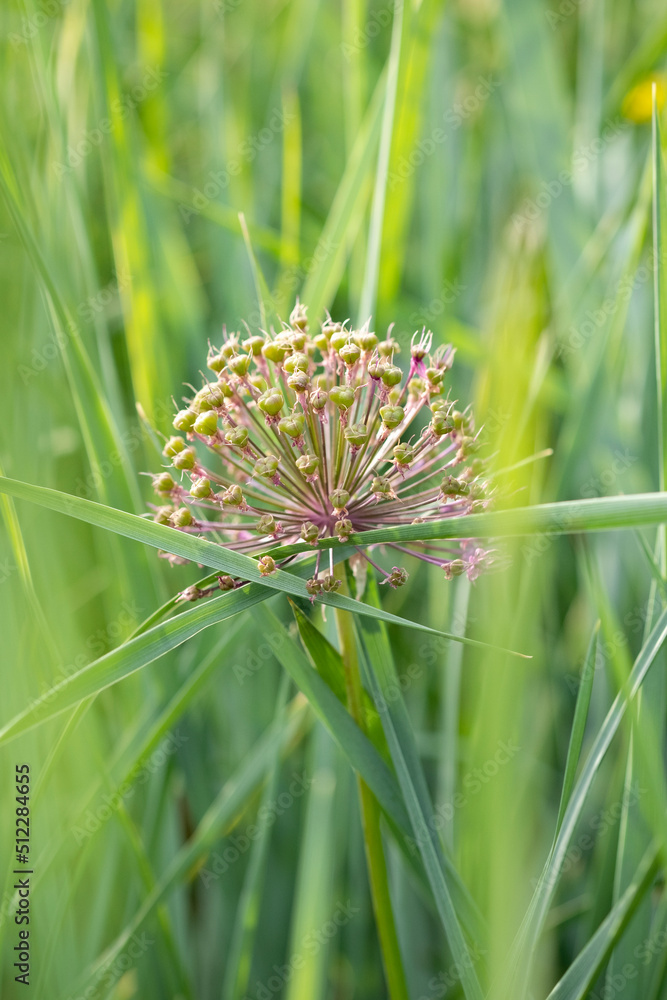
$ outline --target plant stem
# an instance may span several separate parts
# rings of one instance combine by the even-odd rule
[[[409,1000],[392,908],[380,822],[381,812],[378,802],[367,784],[357,775],[364,839],[372,901],[390,1000]],[[344,667],[347,696],[350,713],[362,731],[366,732],[359,664],[350,614],[335,608],[335,617]]]

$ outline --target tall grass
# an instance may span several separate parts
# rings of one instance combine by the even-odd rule
[[[181,4],[166,0],[7,0],[0,13],[0,247],[3,330],[0,372],[0,614],[3,660],[0,732],[2,997],[28,993],[15,979],[14,767],[27,761],[32,773],[31,988],[35,997],[371,999],[382,996],[657,1000],[667,995],[667,907],[663,886],[665,827],[665,496],[665,487],[666,259],[662,117],[667,16],[657,2],[548,4],[541,0],[370,4],[360,0],[247,0]],[[183,552],[206,568],[167,565],[155,555],[176,534],[141,520],[153,470],[183,382],[194,382],[223,325],[260,327],[288,314],[298,293],[311,310],[394,327],[405,353],[412,331],[425,325],[457,348],[452,392],[476,405],[509,512],[482,516],[467,529],[496,538],[503,567],[470,585],[412,565],[409,585],[381,596],[370,585],[363,614],[310,608],[301,577],[285,573],[267,581],[202,543]],[[355,773],[378,810],[389,883],[387,911],[373,915]],[[254,581],[242,591],[177,610],[172,597],[212,569],[235,569]],[[364,680],[357,726],[347,709],[337,618]],[[400,952],[388,966],[380,944],[384,915],[395,923]]]

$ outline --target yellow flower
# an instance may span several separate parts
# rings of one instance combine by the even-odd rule
[[[636,123],[642,123],[650,121],[652,116],[652,92],[654,82],[656,86],[656,102],[658,111],[662,111],[667,97],[667,75],[656,73],[645,78],[637,84],[626,94],[621,107],[621,111],[624,117]]]

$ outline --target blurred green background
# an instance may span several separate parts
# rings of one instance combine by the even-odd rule
[[[0,21],[1,468],[4,475],[142,513],[151,485],[138,474],[160,466],[156,431],[166,434],[182,382],[198,382],[210,338],[261,320],[249,246],[267,283],[269,323],[288,315],[298,293],[312,316],[373,320],[379,334],[392,322],[403,347],[422,325],[457,347],[453,392],[474,407],[500,471],[551,448],[554,453],[500,474],[506,502],[520,504],[659,489],[651,240],[651,79],[663,105],[667,12],[654,0],[479,0],[383,4],[352,0],[3,0]],[[13,777],[15,764],[30,763],[33,783],[32,995],[46,999],[84,996],[95,964],[111,945],[111,963],[89,995],[117,998],[379,998],[387,995],[368,895],[355,784],[344,757],[282,678],[274,649],[296,638],[286,601],[275,597],[271,607],[291,631],[268,634],[247,614],[201,634],[132,677],[0,751],[4,882],[1,886],[2,997],[28,992],[13,980]],[[482,959],[486,984],[500,988],[508,952],[552,840],[580,673],[594,622],[602,619],[588,731],[595,734],[651,623],[664,589],[645,550],[656,534],[627,532],[590,538],[541,536],[501,545],[506,568],[469,585],[414,566],[409,586],[383,596],[387,611],[533,654],[530,661],[510,660],[392,628],[390,638],[443,835],[489,927]],[[3,721],[76,669],[118,645],[168,597],[197,579],[196,567],[169,568],[153,551],[62,516],[1,499],[0,570]],[[647,781],[627,726],[605,760],[574,837],[532,973],[529,996],[545,998],[625,888],[662,806],[663,779]],[[461,985],[431,903],[389,838],[388,845],[396,917],[411,997],[461,997]],[[664,907],[657,889],[639,908],[591,996],[667,997]],[[652,750],[662,755],[665,696],[661,660],[642,709]],[[247,836],[264,806],[264,833]]]

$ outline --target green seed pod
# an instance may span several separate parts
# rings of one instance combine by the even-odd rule
[[[401,381],[403,373],[398,366],[391,365],[387,365],[381,377],[384,384],[388,387],[392,387],[399,384]]]
[[[456,497],[468,495],[469,491],[469,486],[464,482],[451,475],[447,475],[442,478],[440,490],[443,496],[448,497]]]
[[[442,412],[448,413],[452,405],[445,400],[434,400],[430,402],[430,408],[433,413]]]
[[[426,392],[426,381],[417,377],[413,377],[408,384],[409,395],[414,398],[418,398]]]
[[[218,577],[218,582],[219,586],[222,591],[229,591],[234,589],[234,581],[232,577],[228,575],[223,575]]]
[[[301,436],[303,432],[305,424],[305,416],[301,413],[295,413],[290,416],[282,417],[278,424],[278,428],[281,432],[286,434],[290,437],[295,439]]]
[[[269,478],[273,478],[277,471],[279,464],[279,459],[273,455],[267,455],[258,459],[254,467],[254,474]]]
[[[289,346],[282,342],[275,340],[265,342],[261,350],[262,355],[268,360],[275,363],[282,363],[289,350]]]
[[[173,425],[175,429],[185,432],[190,431],[197,417],[197,413],[193,409],[187,408],[179,411],[174,418]]]
[[[186,448],[172,456],[172,463],[174,467],[180,470],[189,470],[193,469],[196,463],[196,454],[193,448]]]
[[[273,574],[276,570],[276,565],[274,559],[270,556],[266,555],[259,558],[258,563],[261,575],[264,576]]]
[[[434,386],[439,385],[443,382],[444,376],[444,372],[442,369],[430,367],[426,371],[426,376],[430,384]]]
[[[219,381],[217,384],[204,386],[196,395],[191,405],[198,412],[208,411],[225,405],[225,399],[232,395],[232,391],[226,382]]]
[[[321,333],[316,335],[313,339],[314,344],[320,351],[323,355],[328,350],[329,346],[329,342],[327,337],[325,333]]]
[[[307,373],[302,371],[297,371],[287,379],[288,386],[296,392],[301,393],[306,392],[310,385],[310,379]]]
[[[329,391],[329,399],[342,410],[347,410],[353,404],[355,396],[354,390],[350,386],[344,385],[334,385]]]
[[[392,588],[396,588],[402,586],[407,582],[409,575],[406,570],[401,567],[394,566],[390,574],[387,578],[385,582],[389,584]]]
[[[255,529],[260,535],[272,534],[272,535],[276,533],[277,528],[274,516],[271,514],[265,514],[260,517]]]
[[[378,343],[378,339],[375,333],[366,330],[362,330],[355,333],[353,339],[360,349],[365,353],[369,353],[377,347]]]
[[[368,364],[368,373],[370,377],[376,381],[379,381],[383,376],[387,369],[387,362],[377,357],[373,357]]]
[[[380,408],[379,412],[384,426],[390,429],[394,429],[400,425],[404,417],[404,410],[402,406],[394,405],[387,405]]]
[[[435,412],[430,424],[433,433],[439,437],[451,433],[453,429],[453,425],[449,416],[443,411]]]
[[[173,436],[166,443],[163,449],[162,454],[170,458],[187,447],[182,438]]]
[[[159,507],[154,513],[154,517],[153,518],[156,523],[163,524],[172,524],[170,519],[173,512],[173,508],[168,506]]]
[[[335,592],[340,588],[342,581],[333,577],[331,574],[325,574],[322,580],[322,590],[327,593]]]
[[[400,346],[394,338],[389,338],[384,341],[379,341],[377,348],[381,356],[386,358],[390,358],[395,354],[400,353]]]
[[[221,497],[223,504],[236,507],[244,506],[245,502],[241,487],[238,485],[232,485],[225,490]]]
[[[251,385],[262,393],[266,391],[268,387],[268,383],[264,377],[258,373],[249,376],[248,380]]]
[[[462,429],[467,422],[466,417],[460,411],[454,410],[451,414],[451,420],[454,427],[458,430]]]
[[[188,507],[183,506],[173,512],[170,519],[173,526],[178,527],[185,527],[190,526],[193,522],[193,517]]]
[[[226,357],[221,353],[215,353],[208,356],[207,367],[217,373],[223,370],[226,365],[227,361]]]
[[[293,350],[299,352],[304,350],[308,341],[308,337],[306,332],[299,330],[294,330],[289,336],[289,341]]]
[[[325,389],[320,387],[312,391],[309,397],[310,404],[315,410],[320,411],[325,407],[330,395]]]
[[[154,489],[157,493],[166,494],[170,493],[174,488],[176,484],[171,476],[167,471],[154,477],[153,482]]]
[[[378,476],[373,478],[371,486],[371,490],[376,496],[387,497],[394,495],[390,480],[386,477],[382,476]]]
[[[286,358],[282,369],[288,374],[292,374],[297,371],[308,372],[310,364],[309,358],[306,354],[299,352],[294,352]]]
[[[398,465],[407,467],[413,459],[414,455],[414,451],[413,447],[406,443],[398,443],[393,449],[394,462]]]
[[[358,423],[350,425],[346,428],[344,434],[347,441],[354,447],[360,447],[367,442],[369,434],[367,427],[362,423]]]
[[[252,336],[243,341],[242,345],[247,352],[255,357],[260,355],[265,342],[264,338],[260,336]]]
[[[314,455],[306,454],[300,456],[296,461],[296,465],[300,473],[307,479],[312,476],[317,472],[319,465],[319,459]]]
[[[317,526],[310,521],[305,521],[302,525],[300,535],[302,539],[310,544],[316,544],[319,536],[319,530]]]
[[[276,416],[284,406],[284,398],[279,389],[271,388],[262,393],[258,400],[258,405],[261,410],[270,416]]]
[[[334,531],[340,541],[344,543],[347,542],[353,530],[353,526],[351,520],[344,518],[336,521],[334,527]]]
[[[317,578],[311,578],[306,581],[306,589],[312,600],[316,596],[321,593],[322,589],[322,581]]]
[[[350,340],[350,332],[341,328],[331,333],[330,342],[332,348],[338,353],[344,345]]]
[[[308,325],[307,314],[307,307],[301,303],[297,301],[290,315],[290,325],[295,328],[304,331],[306,330]]]
[[[229,368],[237,377],[244,377],[248,372],[250,365],[252,359],[250,355],[244,354],[238,354],[231,358],[228,363]]]
[[[447,569],[452,576],[458,576],[462,575],[465,569],[465,565],[462,559],[456,559],[449,562]]]
[[[343,489],[336,489],[328,496],[334,510],[344,510],[350,500],[350,496],[349,492]]]
[[[224,356],[227,361],[237,353],[239,336],[235,334],[229,337],[225,343],[223,343],[220,353]]]
[[[193,426],[193,430],[197,433],[201,435],[212,437],[216,435],[218,427],[217,420],[217,413],[213,410],[207,410],[200,413],[196,419]]]
[[[340,357],[348,367],[351,367],[358,362],[361,355],[360,348],[354,343],[347,343],[342,346],[338,352]]]
[[[461,461],[479,450],[479,442],[475,439],[466,435],[459,441],[459,450],[457,454],[458,461]]]
[[[246,447],[248,440],[248,430],[244,427],[237,426],[228,431],[225,435],[225,442],[231,445],[242,449]]]
[[[203,478],[192,483],[190,491],[191,496],[197,499],[205,499],[211,496],[212,492],[211,484],[209,480],[205,478]]]

